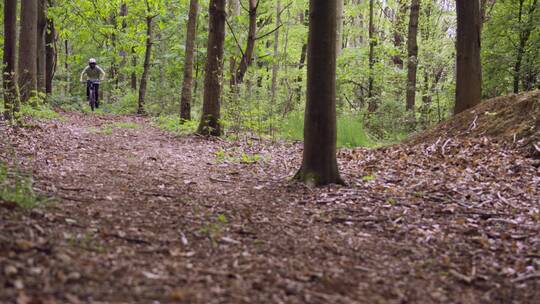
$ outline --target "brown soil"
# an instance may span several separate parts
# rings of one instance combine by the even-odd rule
[[[67,113],[63,122],[37,122],[34,128],[12,129],[0,123],[0,161],[26,169],[33,174],[36,191],[58,201],[29,211],[16,208],[8,202],[0,202],[0,303],[537,303],[540,298],[540,175],[535,161],[499,143],[477,138],[459,138],[410,146],[404,145],[375,150],[341,150],[339,157],[341,170],[349,185],[312,189],[289,181],[300,164],[301,145],[253,141],[229,142],[189,136],[179,137],[156,130],[143,118],[120,116],[95,116]],[[137,129],[112,128],[112,132],[103,132],[109,124],[129,121],[140,125]]]
[[[540,91],[534,91],[516,95],[516,94],[492,99],[485,101],[469,111],[464,112],[442,123],[438,126],[415,136],[409,141],[413,144],[434,141],[438,139],[443,140],[454,137],[486,137],[523,150],[529,155],[540,157]]]

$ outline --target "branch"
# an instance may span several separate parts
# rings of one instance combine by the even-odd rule
[[[227,18],[225,18],[226,23],[233,36],[234,39],[242,55],[242,57],[245,57],[243,50],[234,32],[234,31]]]

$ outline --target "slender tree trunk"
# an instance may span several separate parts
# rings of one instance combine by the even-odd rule
[[[246,48],[243,55],[238,68],[236,72],[236,76],[233,78],[234,82],[233,85],[237,85],[243,82],[246,73],[253,60],[253,54],[256,40],[257,24],[257,12],[259,4],[259,0],[249,0],[249,26],[247,43]]]
[[[341,53],[342,49],[343,41],[343,35],[344,13],[344,0],[336,0],[337,6],[337,14],[336,19],[337,17],[336,40],[336,55],[339,57]]]
[[[46,69],[45,73],[46,77],[45,86],[45,92],[48,94],[52,94],[53,90],[53,80],[56,69],[56,63],[57,59],[56,50],[56,30],[54,25],[54,21],[51,19],[47,19],[46,45]],[[49,1],[49,6],[53,5],[52,1]]]
[[[339,174],[336,156],[336,140],[337,136],[336,119],[336,7],[336,1],[318,0],[310,0],[310,13],[308,49],[308,75],[307,98],[305,117],[304,135],[305,139],[302,165],[296,176],[297,180],[316,185],[323,185],[335,183],[343,184],[343,182]]]
[[[125,74],[123,70],[125,67],[128,61],[128,57],[127,52],[124,46],[123,45],[119,51],[119,54],[121,58],[119,65],[118,81],[119,83],[123,83],[126,79]],[[119,17],[123,19],[122,20],[121,32],[124,33],[126,28],[127,28],[127,23],[125,19],[128,15],[128,7],[126,2],[122,1],[120,5]]]
[[[404,27],[404,21],[408,5],[405,0],[399,0],[397,4],[398,6],[396,13],[396,17],[394,25],[393,42],[395,48],[397,49],[398,53],[391,58],[393,62],[399,69],[403,69],[404,63],[402,56],[402,48],[404,39],[403,35]]]
[[[416,92],[417,77],[418,55],[418,46],[417,39],[418,29],[418,25],[420,9],[420,0],[413,0],[410,9],[410,13],[408,33],[408,41],[407,45],[408,51],[408,61],[407,68],[408,66],[407,83],[406,106],[407,111],[411,111],[414,113],[415,106]]]
[[[279,62],[280,32],[279,28],[281,24],[281,1],[277,0],[276,5],[276,30],[274,34],[274,47],[272,73],[271,96],[272,105],[275,101],[277,92],[278,79],[279,67]]]
[[[370,0],[369,5],[369,27],[368,31],[369,37],[369,66],[368,89],[368,95],[369,101],[368,112],[372,113],[376,111],[378,107],[377,102],[374,97],[374,76],[375,54],[375,47],[377,43],[375,38],[374,15],[374,0]]]
[[[220,123],[221,85],[221,81],[223,69],[223,59],[225,35],[225,21],[226,15],[225,6],[226,0],[211,0],[209,6],[209,30],[205,76],[203,105],[203,109],[201,119],[197,133],[205,135],[221,136],[222,130]]]
[[[37,90],[37,34],[38,4],[36,0],[21,0],[21,28],[19,37],[18,74],[19,86],[21,94],[21,103],[28,103]]]
[[[481,46],[481,20],[479,5],[479,1],[463,0],[456,0],[457,16],[457,66],[456,101],[454,113],[457,114],[475,106],[481,102],[481,89],[482,81],[481,58],[480,54]]]
[[[4,14],[3,18],[4,24],[4,35],[3,58],[3,74],[4,102],[5,111],[4,116],[7,121],[12,121],[16,114],[14,110],[18,108],[17,76],[15,71],[16,61],[16,26],[17,18],[16,14],[17,10],[17,0],[4,0]]]
[[[180,113],[181,120],[191,120],[192,89],[193,85],[193,75],[194,55],[196,32],[198,9],[198,0],[190,0],[190,6],[187,29],[186,44],[186,50],[184,66],[184,74],[182,90]]]
[[[38,88],[39,92],[44,93],[46,90],[46,43],[47,21],[47,5],[46,0],[36,0],[38,4],[37,34],[36,56],[37,64],[37,78]]]
[[[71,89],[71,82],[69,61],[70,59],[69,42],[66,38],[66,40],[64,40],[64,52],[65,50],[64,56],[65,54],[64,68],[66,75],[66,82],[65,93],[66,95],[70,95]]]
[[[146,19],[147,33],[146,40],[146,44],[145,57],[143,65],[143,72],[141,76],[139,88],[138,107],[137,114],[146,114],[145,107],[145,97],[147,84],[148,72],[149,74],[151,56],[153,41],[152,42],[153,37],[152,36],[153,16],[147,16]]]
[[[522,64],[528,42],[530,38],[531,33],[534,28],[534,14],[537,7],[538,1],[534,0],[530,5],[528,12],[528,18],[527,22],[523,25],[523,20],[524,0],[519,0],[519,12],[518,16],[520,28],[519,37],[519,44],[517,48],[516,60],[514,66],[513,85],[514,93],[519,93],[520,89],[520,82],[522,78]]]
[[[134,45],[131,50],[132,50],[132,55],[131,62],[133,70],[131,73],[130,81],[132,90],[135,91],[137,90],[137,79],[136,68],[138,63],[136,51]]]

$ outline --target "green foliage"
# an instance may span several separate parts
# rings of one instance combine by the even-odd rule
[[[44,201],[41,197],[36,194],[32,188],[33,184],[32,177],[24,175],[20,172],[16,170],[15,171],[11,170],[4,164],[0,162],[0,200],[8,202],[14,203],[23,208],[33,208],[39,205],[39,203]]]
[[[135,130],[141,128],[141,125],[131,122],[115,122],[110,125],[114,128],[129,129]]]
[[[187,121],[182,121],[179,115],[161,115],[161,116],[153,118],[153,124],[160,129],[166,131],[174,133],[180,135],[185,135],[194,133],[197,130],[198,124],[195,120]]]
[[[21,114],[24,116],[42,120],[60,120],[62,119],[61,115],[54,111],[49,105],[45,104],[40,104],[35,107],[28,104],[21,105]]]
[[[254,154],[248,153],[237,148],[232,150],[233,151],[228,151],[220,147],[215,153],[215,157],[217,162],[239,163],[248,164],[253,164],[264,160],[263,156],[259,154]]]
[[[364,128],[363,117],[360,115],[355,115],[348,114],[344,115],[339,115],[337,122],[337,146],[342,148],[363,147],[371,147],[375,145],[375,141],[372,140]],[[292,113],[286,117],[281,125],[281,137],[291,140],[303,140],[304,134],[304,118],[302,113],[295,112],[297,113]]]

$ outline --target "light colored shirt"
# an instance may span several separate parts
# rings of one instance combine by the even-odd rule
[[[80,80],[82,82],[85,75],[86,75],[87,80],[91,80],[95,81],[104,79],[106,74],[102,68],[100,66],[96,65],[94,69],[89,66],[86,67],[81,74]]]

